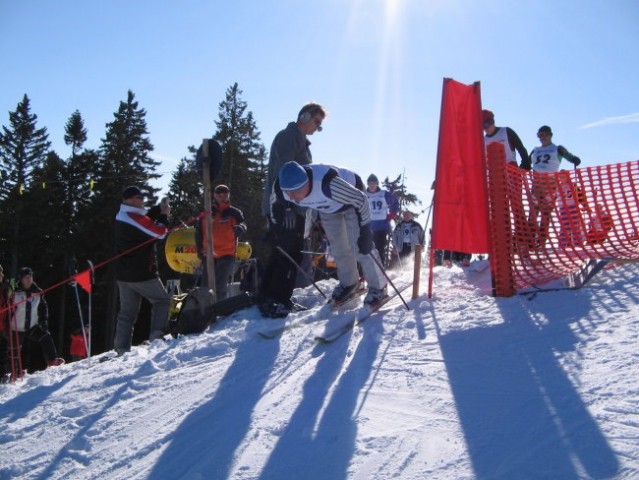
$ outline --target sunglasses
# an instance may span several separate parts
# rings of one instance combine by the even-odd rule
[[[483,122],[483,128],[486,129],[493,125],[494,123],[494,121],[492,120],[487,120]]]
[[[226,189],[217,189],[213,192],[216,194],[229,194],[230,192],[230,190]]]

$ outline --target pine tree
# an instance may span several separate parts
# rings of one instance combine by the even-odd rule
[[[390,181],[388,176],[382,183],[382,186],[397,197],[400,207],[400,211],[406,210],[410,205],[421,206],[423,202],[414,194],[408,192],[405,185],[405,175],[399,174],[394,181]],[[417,214],[424,213],[423,212],[413,212]]]
[[[225,101],[220,102],[218,118],[216,122],[217,132],[213,138],[221,144],[224,154],[224,162],[221,172],[215,182],[227,184],[231,190],[231,203],[243,211],[248,227],[246,238],[242,239],[251,242],[255,256],[261,256],[261,244],[263,219],[261,215],[261,201],[265,176],[265,164],[266,150],[260,139],[260,134],[257,128],[252,112],[247,111],[247,103],[241,99],[242,92],[239,88],[237,82],[226,91]]]
[[[21,248],[24,221],[23,211],[28,199],[27,193],[33,180],[32,175],[33,170],[44,163],[50,147],[46,128],[37,128],[37,115],[30,113],[30,101],[26,93],[15,111],[9,113],[10,128],[3,126],[0,135],[0,162],[3,172],[3,181],[0,190],[0,202],[1,212],[0,221],[5,228],[0,236],[0,251],[9,252],[9,272],[13,275],[17,274],[18,260],[29,254]]]
[[[115,120],[106,125],[107,131],[101,147],[102,167],[102,184],[99,190],[105,193],[116,193],[118,200],[120,192],[129,185],[135,184],[148,193],[148,201],[156,201],[155,193],[159,190],[150,186],[149,180],[159,178],[159,174],[154,173],[160,163],[150,158],[149,154],[154,148],[150,141],[145,118],[146,111],[138,107],[138,102],[134,101],[135,95],[129,89],[126,102],[121,102],[118,111],[114,114]]]
[[[192,155],[190,159],[185,157],[180,160],[176,170],[173,174],[169,186],[168,196],[171,202],[172,208],[171,216],[177,221],[192,226],[193,224],[192,219],[203,209],[202,196],[203,195],[200,177],[195,166],[195,147],[190,147]]]
[[[72,149],[72,157],[76,156],[79,150],[87,139],[87,131],[84,126],[84,122],[80,113],[77,109],[71,116],[65,127],[65,133],[64,140],[67,145],[71,145]]]

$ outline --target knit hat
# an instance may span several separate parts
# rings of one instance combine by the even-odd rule
[[[280,188],[284,191],[292,191],[297,190],[305,185],[309,181],[307,173],[301,165],[294,161],[289,161],[280,169],[279,176]]]
[[[377,176],[373,174],[372,174],[368,177],[367,182],[368,183],[369,183],[373,182],[378,184],[379,182]]]
[[[494,121],[494,115],[492,111],[484,109],[483,111],[482,109],[482,120],[483,122],[490,121]]]
[[[551,135],[552,135],[552,131],[550,127],[546,125],[544,125],[539,128],[538,133],[547,133]]]
[[[132,198],[136,196],[143,195],[142,191],[136,186],[129,186],[123,191],[122,198],[125,200]]]
[[[223,184],[220,184],[216,186],[214,190],[214,193],[218,194],[221,193],[230,193],[230,190],[228,186]]]
[[[29,267],[22,267],[18,272],[17,279],[19,283],[25,276],[33,276],[33,270]]]

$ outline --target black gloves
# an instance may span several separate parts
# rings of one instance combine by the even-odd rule
[[[580,158],[576,156],[573,156],[572,161],[572,162],[575,166],[579,166],[581,162]]]
[[[373,235],[371,230],[369,224],[365,224],[367,225],[360,226],[360,230],[359,237],[357,241],[358,247],[360,253],[366,255],[370,254],[373,248]]]
[[[296,221],[296,214],[292,208],[286,208],[284,212],[283,219],[283,227],[288,230],[293,230],[295,229]]]
[[[244,230],[242,226],[240,225],[234,225],[233,228],[235,236],[236,237],[237,237],[241,236],[244,232]]]

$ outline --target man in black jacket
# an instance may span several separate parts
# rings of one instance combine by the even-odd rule
[[[283,165],[293,160],[302,165],[313,163],[310,148],[310,142],[307,137],[322,130],[322,123],[326,116],[325,108],[316,103],[306,103],[298,113],[297,121],[289,123],[286,128],[277,134],[271,146],[269,159],[268,174],[262,201],[262,214],[266,217],[270,234],[268,241],[274,246],[261,279],[257,302],[263,316],[272,318],[285,317],[292,311],[301,308],[291,300],[297,276],[297,268],[289,259],[291,257],[296,264],[301,264],[304,241],[305,219],[306,210],[289,202],[277,219],[271,216],[271,198],[275,181]],[[280,247],[288,256],[280,252],[276,247]]]
[[[114,342],[114,347],[119,356],[130,351],[134,326],[139,310],[142,297],[146,298],[152,305],[150,335],[148,340],[152,341],[163,337],[166,332],[170,305],[170,296],[166,291],[158,275],[155,241],[164,238],[168,232],[167,226],[170,207],[164,199],[158,207],[153,207],[148,214],[144,208],[144,195],[138,187],[130,186],[124,190],[122,203],[115,222],[116,264],[116,276],[120,299],[120,308],[117,318]],[[159,211],[153,215],[152,211]]]

